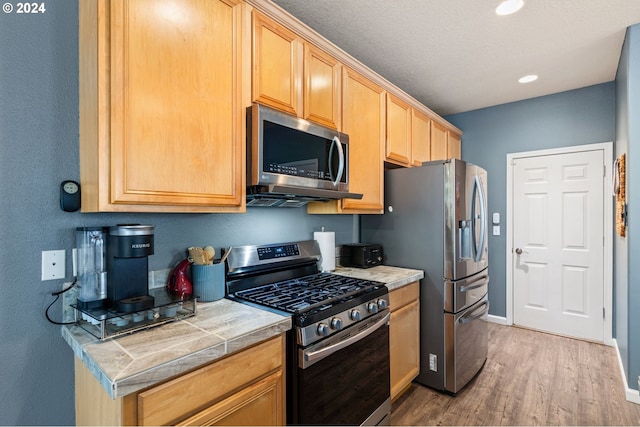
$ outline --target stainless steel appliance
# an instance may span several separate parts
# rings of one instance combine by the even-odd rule
[[[154,254],[154,227],[150,225],[136,225],[121,225],[110,227],[108,235],[107,246],[107,303],[117,311],[124,313],[130,313],[148,309],[154,307],[154,297],[149,295],[148,282],[148,256]]]
[[[294,327],[287,335],[287,424],[364,425],[388,424],[391,406],[390,397],[389,326],[388,290],[382,283],[319,272],[320,248],[315,240],[278,244],[235,247],[228,258],[227,298],[292,317]]]
[[[281,112],[255,102],[247,111],[247,206],[270,206],[297,207],[305,205],[310,201],[322,201],[345,198],[362,198],[362,194],[349,193],[349,139],[347,135],[334,130]]]
[[[424,270],[426,276],[421,280],[420,297],[421,310],[420,373],[416,380],[426,386],[456,394],[481,370],[487,356],[487,330],[486,319],[489,307],[487,292],[489,283],[487,237],[487,174],[482,168],[459,160],[426,162],[420,167],[389,170],[385,172],[385,202],[387,209],[384,215],[361,217],[361,236],[363,240],[381,242],[385,248],[385,262],[391,265]]]

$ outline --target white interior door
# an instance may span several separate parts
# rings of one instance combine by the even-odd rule
[[[512,189],[513,237],[512,271],[513,277],[513,324],[554,333],[602,342],[604,338],[604,184],[604,154],[602,150],[575,152],[513,159]]]

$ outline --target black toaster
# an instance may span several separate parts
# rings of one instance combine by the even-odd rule
[[[382,264],[383,258],[383,249],[380,244],[358,243],[346,244],[342,245],[340,255],[340,265],[346,267],[368,268]]]

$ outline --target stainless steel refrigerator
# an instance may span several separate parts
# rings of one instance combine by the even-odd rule
[[[489,306],[487,295],[489,279],[488,264],[487,173],[481,167],[458,160],[425,162],[421,167],[392,169],[385,172],[385,213],[381,215],[361,215],[361,242],[382,244],[384,251],[384,264],[424,270],[425,276],[420,285],[420,373],[416,381],[427,386],[454,394],[461,390],[481,369],[487,357],[487,317]]]

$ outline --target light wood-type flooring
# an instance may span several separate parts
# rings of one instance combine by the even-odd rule
[[[455,397],[413,383],[409,390],[392,405],[391,425],[578,425],[584,426],[599,425],[640,425],[640,405],[626,401],[624,389],[616,353],[613,347],[568,338],[519,328],[489,323],[489,350],[487,362],[479,374]]]

